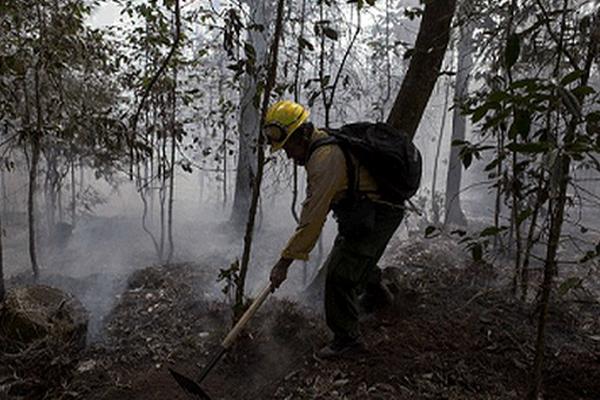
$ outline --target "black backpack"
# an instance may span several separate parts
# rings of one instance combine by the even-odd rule
[[[419,151],[406,134],[385,123],[373,123],[362,122],[345,125],[335,130],[326,130],[330,136],[313,142],[309,150],[309,157],[316,148],[329,144],[338,144],[344,152],[348,169],[348,182],[354,182],[354,170],[348,155],[348,151],[355,156],[359,163],[365,166],[376,182],[383,199],[392,203],[401,204],[413,196],[419,188],[422,172],[422,158]]]

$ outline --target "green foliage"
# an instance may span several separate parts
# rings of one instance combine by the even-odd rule
[[[538,219],[548,218],[551,213],[541,214],[541,209],[552,209],[551,198],[562,179],[576,185],[571,177],[562,177],[560,168],[566,160],[583,163],[593,160],[600,149],[600,116],[597,110],[599,98],[596,88],[588,83],[589,69],[586,58],[591,48],[593,25],[589,23],[598,16],[581,17],[575,8],[563,9],[562,4],[535,2],[511,9],[511,2],[482,2],[478,7],[476,18],[485,20],[486,30],[475,38],[476,42],[484,51],[482,60],[487,67],[479,67],[474,76],[482,83],[480,89],[462,102],[461,107],[479,133],[479,137],[452,144],[460,148],[460,156],[465,168],[472,166],[474,160],[486,158],[486,164],[483,168],[489,175],[491,186],[496,189],[511,213],[511,229],[487,228],[480,233],[487,237],[498,237],[532,225],[534,234],[526,240],[545,237],[549,224]],[[474,256],[480,259],[481,240],[482,236],[468,242]],[[509,26],[500,21],[512,21],[513,25]],[[588,252],[586,260],[593,255],[594,251]],[[495,20],[488,19],[487,15],[495,15]]]
[[[239,272],[240,268],[239,259],[237,259],[227,268],[219,270],[219,274],[217,278],[217,282],[223,282],[224,284],[222,291],[226,296],[231,297],[234,295],[237,285],[239,278]]]
[[[30,141],[32,130],[39,136],[45,153],[51,152],[63,170],[69,168],[69,161],[77,158],[101,172],[101,176],[108,176],[109,165],[113,168],[118,164],[119,154],[124,151],[124,131],[112,111],[117,99],[118,85],[109,75],[115,71],[113,46],[101,31],[88,27],[85,22],[91,12],[90,3],[85,1],[55,2],[37,0],[33,2],[13,2],[4,8],[3,23],[0,27],[0,34],[3,38],[0,48],[0,115],[3,120],[10,121],[8,134],[16,132],[15,141],[6,145],[14,145]]]

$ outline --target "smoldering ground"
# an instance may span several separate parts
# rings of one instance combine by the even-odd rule
[[[132,183],[124,181],[115,189],[98,181],[97,188],[104,201],[85,215],[80,216],[66,241],[47,240],[41,232],[38,249],[41,272],[40,282],[61,288],[74,294],[81,300],[90,314],[89,339],[93,341],[99,339],[105,319],[125,289],[128,277],[135,271],[150,266],[160,264],[152,238],[142,228],[143,205]],[[210,271],[212,286],[208,289],[203,287],[210,299],[227,301],[222,291],[226,283],[216,281],[220,270],[229,268],[235,260],[241,258],[244,227],[235,228],[229,223],[230,201],[224,206],[219,193],[206,190],[200,198],[197,175],[177,175],[178,183],[174,201],[173,230],[174,253],[171,264],[190,263]],[[282,189],[276,196],[269,196],[268,188],[260,204],[246,288],[249,296],[268,280],[270,269],[296,226],[290,210],[291,196]],[[8,287],[32,282],[27,247],[26,215],[21,211],[11,224],[5,224],[5,258]],[[312,262],[306,265],[298,262],[291,268],[289,280],[276,295],[290,296],[302,289],[326,254],[335,232],[334,222],[329,221],[324,232],[324,237],[313,253]],[[148,212],[146,223],[156,240],[160,241],[160,213],[158,198],[154,198],[154,212]],[[43,224],[43,207],[39,219]],[[304,196],[301,186],[299,197]]]

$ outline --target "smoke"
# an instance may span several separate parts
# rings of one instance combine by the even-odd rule
[[[99,339],[104,322],[126,287],[127,277],[136,270],[158,264],[157,254],[151,238],[142,228],[142,203],[132,182],[121,181],[116,189],[102,181],[87,177],[86,182],[104,198],[104,202],[95,206],[88,215],[79,217],[67,241],[53,240],[39,240],[39,259],[42,270],[41,282],[69,291],[80,299],[90,314],[89,337],[92,341]],[[190,263],[209,266],[214,277],[213,288],[202,288],[206,292],[220,297],[223,283],[217,281],[219,270],[228,267],[241,256],[244,232],[233,228],[228,222],[231,200],[224,205],[219,188],[201,192],[197,173],[189,174],[179,173],[176,177],[176,190],[174,203],[173,230],[175,250],[172,263]],[[296,226],[290,210],[291,192],[284,188],[274,195],[268,188],[264,192],[260,207],[245,292],[251,296],[268,281],[270,271]],[[22,284],[30,272],[24,202],[16,217],[6,226],[7,238],[5,245],[8,286]],[[277,293],[282,296],[291,296],[301,290],[317,267],[314,262],[306,267],[300,262],[295,262],[290,271],[289,279]],[[324,260],[335,234],[335,224],[330,220],[324,230],[322,250],[315,248],[312,254],[313,260]],[[154,211],[147,216],[147,225],[158,240],[160,236],[160,216],[159,197],[153,199]],[[39,198],[37,207],[43,212],[43,198]],[[44,224],[44,218],[38,217],[38,224]],[[299,202],[304,197],[300,187]],[[67,214],[66,222],[71,222]]]

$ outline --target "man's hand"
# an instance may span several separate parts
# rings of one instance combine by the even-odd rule
[[[280,258],[271,271],[270,278],[272,285],[272,292],[279,287],[287,277],[287,273],[289,267],[294,259]]]

